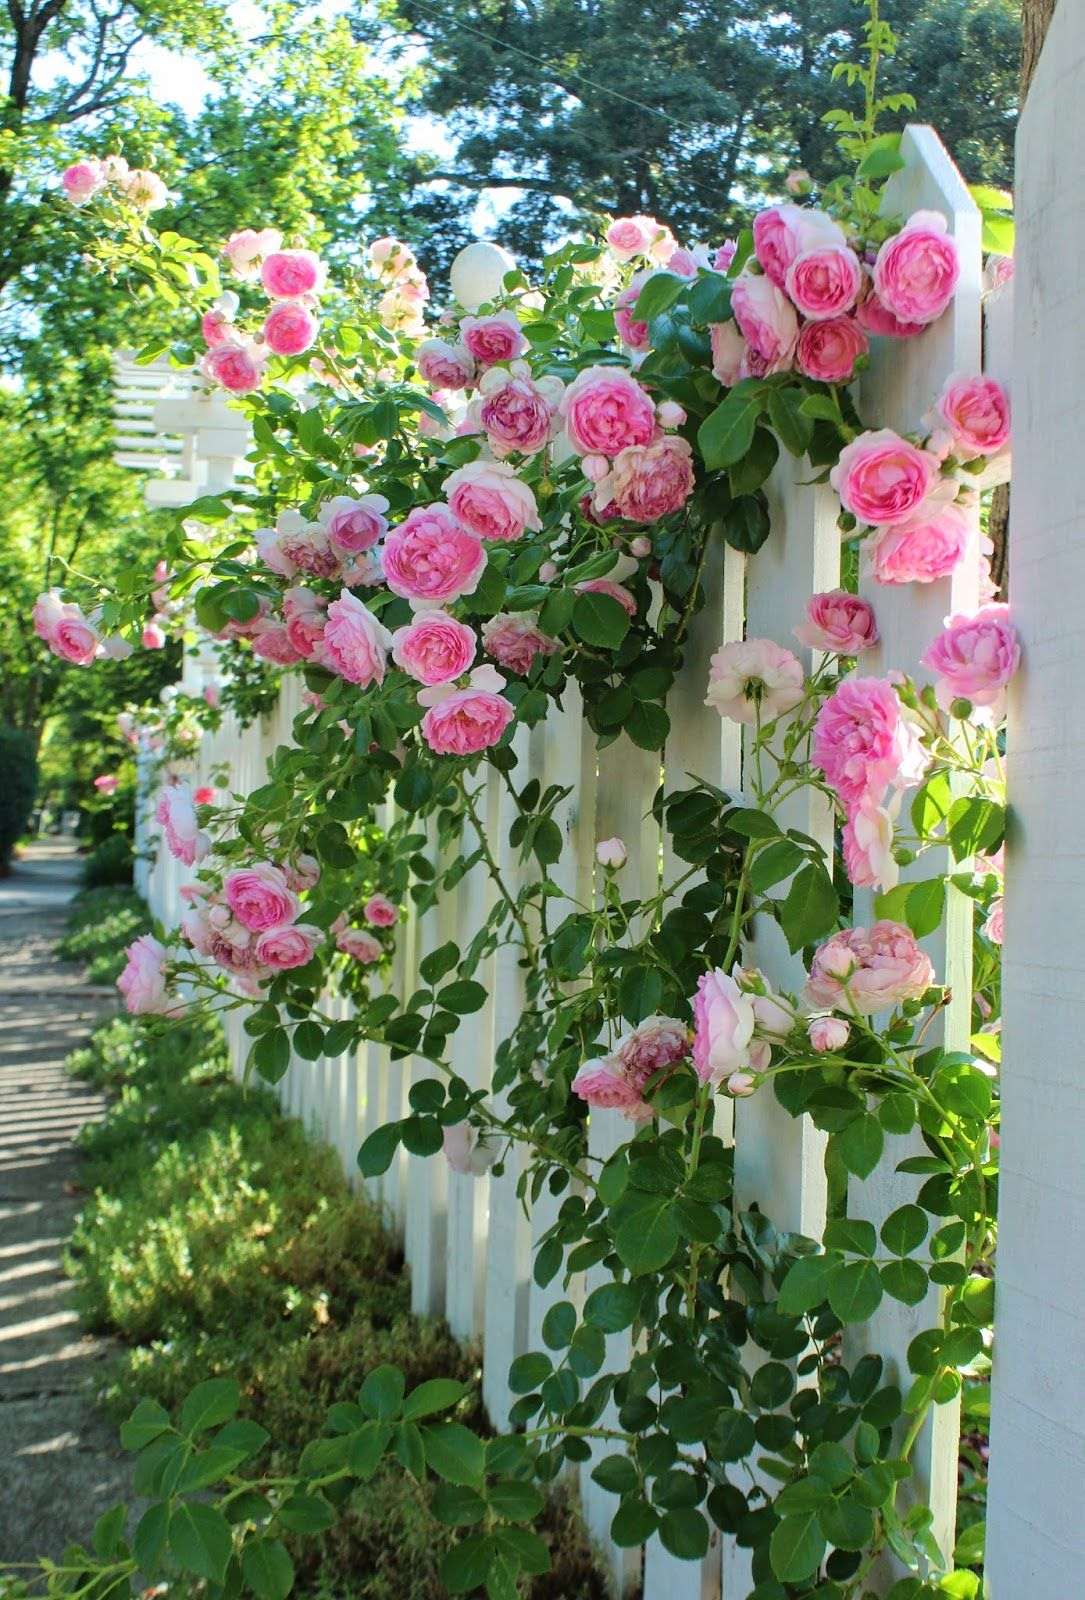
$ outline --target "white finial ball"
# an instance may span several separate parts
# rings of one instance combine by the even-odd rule
[[[501,247],[489,241],[478,241],[464,247],[453,260],[450,271],[451,288],[458,303],[470,312],[502,293],[504,275],[517,267],[514,258]]]

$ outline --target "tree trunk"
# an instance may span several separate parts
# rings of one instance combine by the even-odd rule
[[[1023,106],[1037,65],[1057,0],[1022,0],[1022,48],[1020,82],[1020,101]],[[1074,0],[1063,0],[1063,3],[1074,3]]]

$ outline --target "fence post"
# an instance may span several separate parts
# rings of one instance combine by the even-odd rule
[[[1010,593],[1024,648],[1024,667],[1011,691],[1008,776],[1013,821],[1006,880],[1000,1215],[986,1572],[993,1600],[1066,1600],[1082,1591],[1085,1551],[1080,1489],[1085,1476],[1085,1106],[1082,1079],[1082,1039],[1085,1035],[1085,863],[1081,843],[1085,748],[1081,735],[1080,686],[1085,665],[1085,503],[1081,474],[1081,444],[1085,422],[1085,280],[1080,269],[1083,235],[1081,151],[1085,142],[1085,9],[1064,0],[1056,8],[1017,134],[1018,253],[1015,281],[1014,440]]]

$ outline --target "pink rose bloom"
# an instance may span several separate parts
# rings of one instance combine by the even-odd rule
[[[383,682],[387,655],[391,642],[391,634],[373,613],[347,589],[343,589],[338,600],[329,605],[321,643],[316,649],[322,664],[345,679],[362,687]]]
[[[374,936],[360,929],[346,929],[336,934],[336,948],[365,966],[379,962],[384,953],[383,947]]]
[[[630,446],[620,451],[608,476],[597,489],[597,500],[603,505],[615,503],[623,519],[649,525],[680,509],[694,488],[694,473],[691,447],[685,439],[671,435],[646,446]]]
[[[475,535],[465,530],[447,506],[438,503],[427,507],[415,507],[399,527],[388,534],[383,549],[384,578],[392,592],[416,603],[416,608],[438,607],[475,590],[487,560],[482,544]]]
[[[242,926],[254,932],[272,930],[293,922],[299,914],[300,904],[281,869],[268,862],[259,862],[251,867],[235,869],[225,876],[223,886],[226,903]]]
[[[850,882],[857,887],[875,888],[881,892],[887,892],[899,883],[899,867],[893,855],[893,822],[889,811],[868,799],[853,810],[842,831],[842,844],[845,868]]]
[[[313,888],[321,877],[321,869],[318,861],[310,854],[302,853],[291,861],[286,862],[282,869],[290,889],[296,893]]]
[[[826,781],[849,810],[859,807],[868,798],[878,801],[890,783],[908,786],[918,782],[926,768],[926,756],[913,725],[906,719],[895,689],[887,681],[875,678],[852,678],[844,680],[822,705],[816,719],[812,747],[812,763],[825,774]]]
[[[199,830],[193,799],[188,784],[168,784],[160,793],[155,812],[155,818],[163,828],[168,850],[174,857],[189,867],[205,857],[211,844],[206,835]]]
[[[373,926],[385,927],[394,926],[398,919],[398,911],[394,904],[384,895],[375,892],[366,903],[363,909],[365,920]]]
[[[432,338],[423,342],[418,348],[415,358],[419,373],[423,380],[433,388],[457,391],[464,389],[475,375],[475,362],[469,351],[462,345],[438,338]]]
[[[510,362],[520,356],[527,349],[527,342],[518,319],[514,313],[506,310],[483,318],[469,316],[460,321],[460,335],[469,353],[481,367]]]
[[[626,370],[614,367],[594,366],[581,371],[565,391],[560,408],[571,444],[580,453],[598,453],[611,458],[625,447],[650,443],[656,431],[654,404],[648,394]]]
[[[254,655],[275,665],[286,666],[294,665],[304,658],[303,653],[295,646],[289,628],[265,619],[250,634]]]
[[[623,344],[629,349],[646,350],[649,346],[649,326],[647,322],[636,320],[632,314],[642,289],[650,274],[646,273],[637,273],[627,286],[617,297],[614,308],[615,325]]]
[[[315,951],[324,938],[323,930],[313,925],[303,924],[294,924],[290,926],[274,928],[260,934],[255,943],[255,955],[258,962],[277,971],[288,970],[304,966],[311,960]]]
[[[196,788],[193,794],[193,800],[196,805],[210,805],[214,803],[216,791],[212,786],[201,786]]]
[[[395,277],[408,273],[415,267],[416,261],[415,255],[408,245],[390,236],[384,236],[372,242],[368,248],[368,257],[371,265],[379,275]]]
[[[160,208],[168,202],[169,196],[165,181],[156,173],[146,169],[133,169],[125,175],[121,181],[122,191],[129,202],[140,210],[149,211]]]
[[[665,265],[667,270],[673,274],[689,278],[696,277],[699,264],[698,257],[692,250],[679,246],[673,250],[666,260]]]
[[[595,853],[597,862],[606,869],[619,870],[625,865],[628,859],[628,850],[623,840],[617,836],[598,842]]]
[[[749,1068],[755,1020],[752,998],[741,990],[733,977],[719,968],[701,975],[693,1002],[694,1032],[692,1051],[693,1065],[701,1081],[718,1084],[732,1074]]]
[[[630,1081],[616,1057],[612,1054],[583,1063],[571,1083],[572,1091],[595,1110],[616,1110],[630,1121],[642,1121],[651,1116],[651,1108],[644,1100],[637,1086]]]
[[[823,245],[804,252],[795,258],[788,268],[785,281],[786,292],[800,312],[810,320],[819,321],[840,317],[855,305],[862,282],[862,272],[858,256],[847,246]]]
[[[387,518],[388,502],[384,496],[377,494],[366,494],[359,498],[348,496],[337,496],[319,506],[317,517],[322,527],[326,529],[329,541],[334,548],[346,554],[358,554],[372,548],[386,533],[388,526]]]
[[[711,658],[709,681],[705,704],[715,708],[722,717],[742,723],[767,725],[799,704],[804,694],[804,672],[798,658],[790,651],[767,639],[750,639],[723,645]]]
[[[794,307],[781,289],[767,276],[745,275],[736,280],[732,293],[732,311],[739,330],[763,374],[789,370],[792,365],[799,332],[799,323]]]
[[[737,241],[728,239],[716,249],[711,261],[711,265],[714,270],[726,274],[729,270],[737,253]]]
[[[956,243],[949,234],[945,218],[936,211],[918,211],[909,219],[900,233],[886,241],[879,250],[873,270],[874,288],[880,302],[903,323],[929,324],[942,314],[951,300],[959,278],[960,266]]]
[[[526,530],[538,531],[541,525],[535,496],[530,486],[520,480],[514,468],[506,463],[481,459],[469,463],[453,472],[442,484],[451,511],[464,526],[480,539],[509,542],[520,538]]]
[[[519,675],[526,675],[538,655],[550,656],[560,649],[559,641],[545,634],[539,629],[537,613],[533,612],[498,613],[484,622],[482,628],[482,642],[486,651],[505,669]]]
[[[156,622],[149,622],[143,628],[141,634],[141,644],[145,649],[156,650],[164,648],[166,641],[166,636],[162,628]]]
[[[582,581],[576,585],[577,592],[596,593],[606,595],[619,603],[632,618],[636,615],[636,599],[623,585],[606,576]]]
[[[294,301],[281,301],[268,312],[263,325],[263,338],[270,349],[276,354],[283,356],[298,355],[311,347],[316,339],[319,325],[317,319],[305,305]]]
[[[820,321],[808,321],[801,330],[796,348],[796,365],[803,374],[817,381],[836,384],[849,382],[854,377],[856,361],[869,352],[868,338],[854,317],[844,316]]]
[[[442,611],[427,611],[419,614],[412,623],[397,630],[392,637],[392,656],[395,664],[423,685],[432,686],[458,678],[469,669],[474,661],[477,641],[474,630]]]
[[[1020,641],[1010,618],[1010,607],[1005,604],[994,603],[982,607],[972,615],[958,614],[950,617],[943,630],[921,658],[921,663],[936,675],[936,691],[939,703],[947,710],[955,699],[965,699],[999,717],[1004,708],[1006,687],[1020,665]]]
[[[608,227],[604,238],[616,260],[625,263],[640,255],[646,254],[655,232],[660,227],[652,219],[641,216],[615,219]]]
[[[324,635],[327,600],[307,588],[298,586],[284,591],[282,600],[286,634],[290,645],[300,659],[309,659]]]
[[[1000,895],[991,904],[983,929],[985,935],[989,941],[1001,947],[1004,939],[1004,900]]]
[[[275,250],[264,258],[260,272],[262,284],[270,297],[279,300],[290,300],[311,294],[318,294],[323,286],[325,274],[324,268],[316,254],[308,249]]]
[[[868,930],[861,927],[840,931],[819,947],[814,956],[804,994],[810,1004],[855,1011],[866,1016],[892,1008],[905,1001],[919,999],[935,980],[932,964],[908,928],[895,922],[881,920]]]
[[[255,279],[258,275],[260,260],[281,248],[282,236],[278,230],[271,228],[256,230],[246,228],[234,232],[223,246],[223,254],[228,261],[236,277],[248,281]]]
[[[807,619],[793,630],[795,637],[807,647],[834,654],[854,656],[875,644],[879,636],[873,611],[868,602],[841,589],[813,594],[807,604]]]
[[[167,1001],[165,970],[167,955],[165,947],[152,934],[145,934],[134,941],[126,950],[127,964],[115,984],[123,996],[127,1011],[132,1015],[170,1014],[171,1008]]]
[[[94,158],[86,158],[66,167],[61,176],[61,182],[66,198],[76,205],[86,204],[105,184],[105,175],[101,162]]]
[[[710,325],[710,335],[713,373],[725,387],[731,387],[739,381],[747,352],[747,345],[733,319],[723,323]]]
[[[969,519],[958,505],[933,502],[905,521],[880,529],[864,542],[863,550],[871,574],[876,582],[887,585],[897,585],[911,582],[928,583],[946,576],[954,570],[964,557],[972,541],[973,534]]]
[[[422,735],[431,750],[440,755],[468,756],[497,744],[514,718],[514,708],[500,691],[505,685],[494,668],[483,667],[473,670],[470,687],[453,691],[447,684],[421,690],[418,697],[420,703],[428,707],[421,725]]]
[[[923,332],[926,324],[902,322],[885,306],[869,286],[867,292],[856,306],[856,320],[867,334],[901,339],[914,337]]]
[[[990,293],[996,293],[1014,279],[1014,259],[1012,255],[1007,255],[992,253],[987,258],[984,265],[983,277],[984,291]]]
[[[964,460],[993,456],[1004,450],[1010,442],[1010,411],[1009,398],[1001,384],[989,377],[950,377],[936,404],[935,413],[952,437],[954,454]]]
[[[812,1018],[808,1025],[808,1038],[812,1049],[818,1052],[840,1051],[845,1047],[850,1036],[850,1025],[842,1019],[829,1016]]]
[[[254,342],[241,335],[237,335],[214,346],[206,352],[200,363],[200,371],[229,392],[240,394],[250,393],[259,388],[263,376],[265,357]]]
[[[467,1120],[442,1128],[443,1152],[450,1168],[460,1174],[477,1177],[485,1174],[497,1159],[498,1149],[480,1136],[480,1131]]]
[[[933,455],[912,445],[889,428],[864,433],[845,447],[830,474],[830,481],[845,508],[863,523],[880,526],[897,523],[913,515],[929,494],[939,474],[939,463]]]
[[[63,602],[55,590],[40,595],[33,606],[33,625],[36,633],[54,654],[72,664],[88,666],[102,650],[102,639],[97,629],[84,614],[80,606],[73,602]]]
[[[753,220],[754,245],[756,258],[768,280],[778,288],[784,288],[788,269],[797,258],[807,252],[821,248],[843,248],[845,241],[841,230],[826,213],[790,204],[765,208]]]
[[[652,1014],[620,1038],[613,1053],[624,1074],[640,1093],[655,1073],[688,1057],[691,1051],[690,1031],[686,1023],[671,1017]]]
[[[114,795],[118,787],[119,781],[115,775],[106,774],[95,777],[92,785],[101,793],[108,796]]]
[[[478,412],[479,420],[495,453],[500,456],[513,452],[528,455],[537,453],[550,439],[556,411],[546,392],[527,375],[496,368],[486,372],[480,385],[481,401]]]

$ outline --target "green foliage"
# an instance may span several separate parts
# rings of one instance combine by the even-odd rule
[[[122,833],[111,833],[83,859],[81,871],[82,881],[88,889],[106,886],[131,885],[134,859],[131,841]]]
[[[17,729],[0,726],[0,874],[7,866],[13,850],[24,830],[33,808],[37,790],[37,762],[33,739],[27,734]]]
[[[62,960],[83,962],[88,964],[88,980],[93,983],[112,983],[124,967],[124,948],[141,934],[152,930],[146,904],[133,888],[109,886],[84,889],[74,900],[68,917],[65,935],[56,946],[56,953]]]

